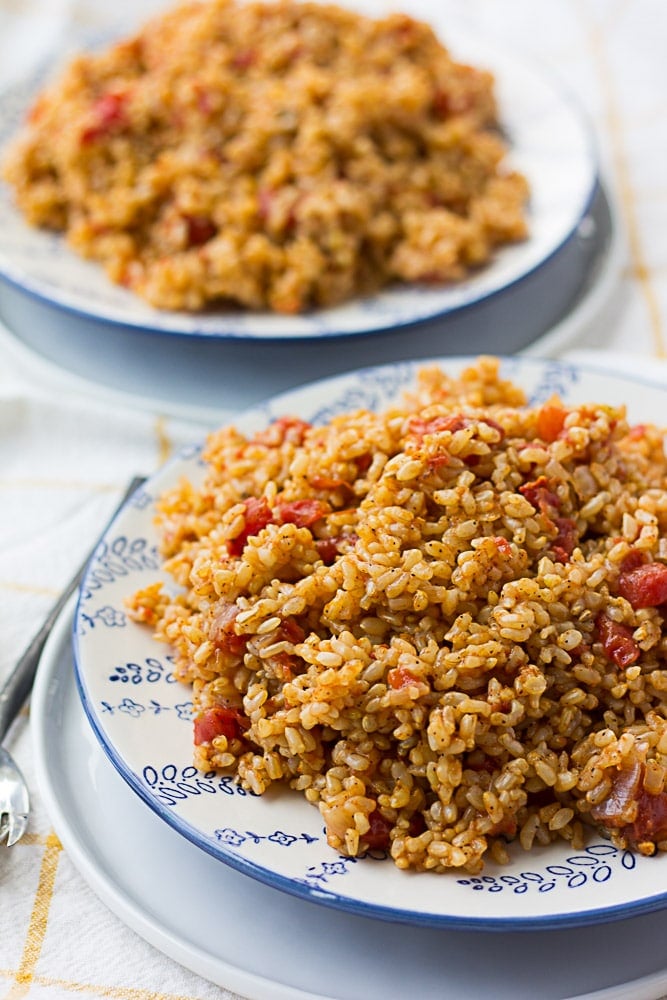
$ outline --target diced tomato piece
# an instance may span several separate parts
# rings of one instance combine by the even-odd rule
[[[205,216],[189,215],[185,215],[184,218],[186,224],[187,240],[188,247],[200,246],[209,241],[217,232],[217,227],[211,219]]]
[[[339,477],[332,477],[317,475],[312,477],[310,481],[313,488],[315,489],[324,490],[351,489],[351,485],[346,481]]]
[[[470,419],[460,414],[455,415],[439,415],[427,421],[420,418],[413,418],[410,422],[410,428],[411,432],[421,436],[447,431],[454,433],[470,425]]]
[[[315,539],[315,546],[320,557],[326,565],[331,565],[335,561],[336,557],[341,551],[341,544],[346,543],[353,545],[356,541],[358,536],[353,533],[345,535],[341,535],[330,538],[320,539]]]
[[[645,772],[645,766],[639,762],[634,763],[617,771],[612,781],[612,786],[608,796],[591,810],[592,819],[609,829],[618,829],[634,845],[644,842],[659,841],[667,838],[667,793],[663,792],[652,794],[643,789],[643,779]],[[633,822],[627,823],[628,813],[632,814],[633,806],[636,810]]]
[[[133,610],[133,620],[149,625],[155,624],[157,620],[157,615],[155,610],[153,607],[141,604],[138,604]]]
[[[552,547],[556,560],[561,563],[566,563],[571,555],[578,541],[578,535],[576,521],[570,518],[565,518],[557,517],[553,519],[557,529],[557,535]]]
[[[621,574],[628,572],[646,563],[646,555],[640,550],[636,549],[632,549],[622,561],[620,567]]]
[[[620,595],[626,599],[634,609],[657,607],[667,602],[667,566],[660,563],[647,563],[631,569],[622,571],[619,577],[618,588]]]
[[[430,434],[434,434],[446,431],[454,433],[470,425],[470,419],[461,414],[451,414],[447,415],[439,415],[428,420],[418,417],[413,417],[410,421],[409,427],[410,433],[420,438]]]
[[[270,660],[274,670],[283,683],[290,682],[294,677],[303,673],[306,668],[306,663],[298,656],[284,651],[271,656]]]
[[[255,63],[257,59],[257,51],[254,49],[239,50],[233,57],[231,61],[233,66],[238,69],[247,69]]]
[[[557,439],[563,428],[567,412],[563,407],[553,404],[545,404],[538,410],[536,427],[539,438],[547,443],[551,443]]]
[[[470,111],[474,104],[474,96],[472,91],[462,91],[459,93],[451,94],[441,89],[437,89],[434,94],[432,101],[432,108],[435,115],[439,118],[445,119],[453,115],[458,115],[466,113]]]
[[[443,119],[447,117],[451,114],[451,103],[448,93],[440,89],[435,91],[432,102],[433,110],[436,116]]]
[[[590,644],[582,642],[577,646],[570,651],[573,660],[580,660],[585,654],[590,652]]]
[[[258,443],[273,447],[277,447],[287,441],[296,445],[301,445],[307,432],[313,425],[297,417],[291,416],[283,416],[275,420],[264,430],[259,432],[254,436],[253,440]]]
[[[332,565],[336,557],[339,553],[338,542],[338,538],[328,538],[326,539],[319,539],[315,541],[315,546],[320,557],[325,565]]]
[[[602,801],[594,805],[591,811],[592,818],[597,822],[602,823],[607,829],[620,828],[628,823],[628,811],[632,808],[638,797],[644,770],[638,761],[634,761],[628,766],[619,769],[612,775],[610,792]]]
[[[299,500],[277,504],[274,509],[274,513],[282,523],[292,523],[300,527],[309,527],[327,515],[330,510],[329,505],[315,498],[306,498]]]
[[[519,487],[519,491],[535,509],[547,514],[560,507],[560,501],[557,495],[550,488],[547,476],[541,475],[536,480],[525,483]]]
[[[226,706],[215,706],[205,711],[194,719],[194,744],[199,745],[209,742],[218,736],[223,735],[229,740],[241,737],[249,727],[249,721],[239,709]]]
[[[512,550],[510,542],[502,536],[494,536],[492,539],[498,551],[503,557],[508,558],[512,555]]]
[[[422,682],[406,667],[397,667],[389,670],[387,674],[387,681],[390,687],[397,690],[407,687],[413,684],[418,684]]]
[[[597,616],[596,623],[599,637],[606,655],[611,660],[619,667],[626,668],[635,663],[640,655],[640,649],[633,637],[632,630],[628,627],[614,621],[603,613]]]
[[[359,471],[360,472],[366,472],[372,463],[372,457],[371,453],[365,453],[357,457],[354,461]]]
[[[248,535],[255,535],[267,525],[272,522],[272,512],[265,498],[250,498],[245,501],[246,511],[245,517],[246,531]]]
[[[228,550],[231,555],[241,555],[249,537],[256,535],[265,527],[273,521],[273,515],[266,499],[262,498],[250,498],[243,502],[246,509],[245,518],[245,526],[239,535],[232,539],[228,540],[227,545]]]
[[[262,187],[257,191],[258,205],[258,210],[259,218],[265,223],[270,217],[272,206],[275,196],[273,192],[270,189]]]
[[[294,617],[290,616],[283,620],[278,629],[276,641],[283,640],[290,642],[294,644],[303,642],[305,635],[305,631],[299,623]]]
[[[477,421],[462,414],[450,414],[446,415],[439,415],[428,420],[417,417],[410,419],[409,430],[410,434],[420,439],[427,435],[447,431],[454,433],[467,427],[476,422],[486,424],[496,430],[502,440],[505,436],[503,428],[493,418],[486,417]],[[476,464],[473,459],[479,460],[479,456],[469,456],[467,460],[469,464]]]
[[[393,827],[393,823],[382,815],[379,809],[376,808],[368,817],[370,825],[368,832],[360,837],[360,841],[365,845],[367,849],[387,850],[390,845],[390,833]]]
[[[96,100],[91,109],[91,124],[82,132],[81,139],[82,144],[88,144],[126,126],[128,122],[126,106],[129,94],[122,92],[105,94]]]
[[[417,837],[426,830],[426,822],[422,813],[416,811],[411,818],[409,823],[408,832],[411,837]]]
[[[658,842],[667,838],[667,794],[663,792],[653,795],[642,788],[637,800],[637,816],[634,822],[622,831],[634,845],[648,841]]]
[[[489,835],[494,836],[500,836],[508,840],[512,840],[516,836],[518,825],[515,817],[510,815],[505,817],[494,825],[489,831]]]
[[[312,424],[297,417],[293,416],[284,416],[274,421],[274,426],[280,428],[285,439],[296,444],[302,444],[307,432],[312,428]]]
[[[226,653],[239,656],[245,652],[247,641],[247,635],[238,635],[235,630],[234,623],[239,610],[234,603],[224,604],[218,612],[211,625],[211,640],[216,648]]]
[[[193,88],[196,96],[197,105],[202,114],[206,115],[210,114],[213,109],[213,105],[210,92],[200,85],[195,84]]]

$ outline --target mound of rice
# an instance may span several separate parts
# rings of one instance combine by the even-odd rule
[[[491,73],[455,62],[428,26],[399,13],[376,21],[336,6],[288,1],[235,3],[231,0],[191,0],[150,21],[138,34],[99,54],[81,55],[36,101],[23,131],[9,152],[4,173],[28,222],[64,232],[74,250],[103,264],[110,276],[159,308],[197,310],[216,302],[287,313],[334,304],[393,282],[449,282],[488,262],[497,246],[525,238],[526,180],[504,164],[506,148],[499,133]]]
[[[201,489],[184,482],[159,499],[157,516],[167,569],[179,586],[174,597],[158,582],[133,596],[130,613],[175,650],[177,676],[193,688],[196,709],[194,761],[201,769],[225,769],[258,795],[275,783],[287,784],[320,808],[331,847],[352,856],[385,849],[401,869],[480,871],[486,853],[498,862],[507,861],[507,842],[516,838],[525,850],[561,837],[580,849],[592,824],[618,844],[648,854],[667,847],[667,667],[663,604],[667,602],[667,471],[662,432],[651,426],[629,426],[622,406],[566,406],[557,399],[530,407],[517,387],[500,378],[497,360],[482,357],[456,380],[439,369],[423,369],[413,394],[389,413],[350,412],[317,427],[287,415],[249,439],[230,427],[210,435],[205,452],[206,478]]]

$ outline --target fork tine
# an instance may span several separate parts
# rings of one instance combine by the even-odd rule
[[[6,839],[6,846],[13,846],[23,835],[27,827],[30,807],[28,790],[21,772],[10,754],[0,744],[0,843]]]
[[[27,829],[28,823],[28,815],[24,814],[9,813],[8,832],[6,844],[9,848],[19,841]]]

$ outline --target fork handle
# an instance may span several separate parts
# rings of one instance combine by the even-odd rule
[[[14,718],[18,715],[30,692],[45,643],[58,617],[81,582],[92,556],[93,549],[67,585],[50,611],[42,625],[18,661],[0,690],[0,743],[3,740]],[[133,493],[145,482],[145,477],[135,477],[129,484],[112,516],[111,521]]]

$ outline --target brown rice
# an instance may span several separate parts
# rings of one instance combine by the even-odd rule
[[[173,597],[158,583],[132,597],[132,614],[175,650],[177,676],[194,688],[196,763],[201,769],[227,769],[245,787],[260,795],[273,783],[288,784],[320,808],[331,846],[351,856],[385,848],[400,868],[479,871],[486,853],[501,863],[513,838],[525,849],[561,838],[579,849],[591,824],[600,828],[616,843],[649,854],[667,847],[667,671],[663,603],[667,601],[667,471],[662,432],[651,426],[630,427],[622,406],[545,404],[528,407],[519,388],[500,379],[497,360],[483,357],[456,379],[436,368],[424,369],[412,397],[387,413],[349,412],[317,427],[287,416],[248,439],[232,427],[213,433],[206,444],[206,478],[201,489],[183,481],[159,500],[157,517],[167,569],[182,589]]]

